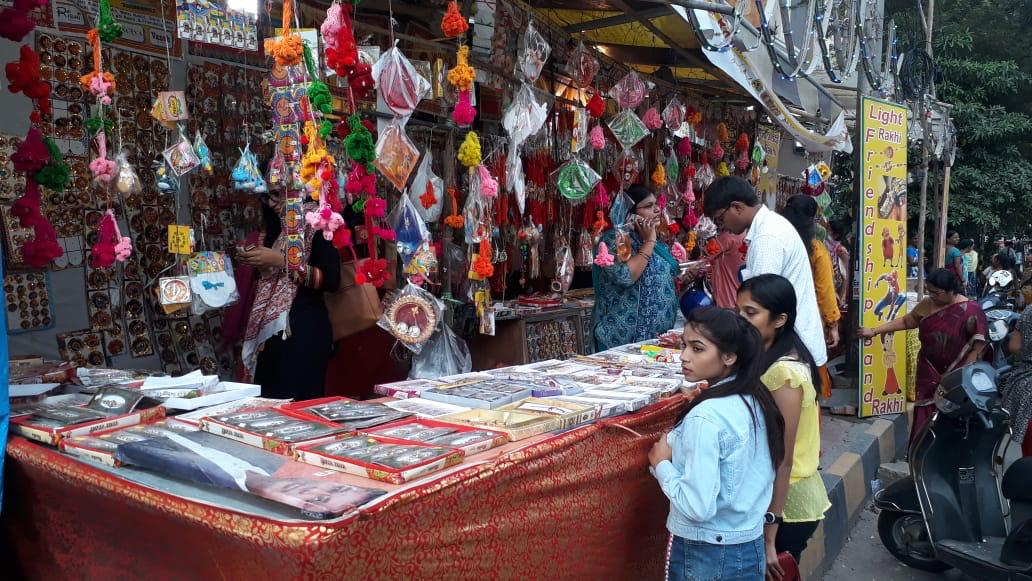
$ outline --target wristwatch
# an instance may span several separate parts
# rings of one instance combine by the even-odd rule
[[[776,515],[772,512],[766,512],[764,515],[764,525],[767,526],[775,525],[779,525],[783,523],[783,517]]]

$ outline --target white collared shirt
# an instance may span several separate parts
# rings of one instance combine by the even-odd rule
[[[823,365],[828,361],[823,327],[817,303],[810,260],[799,234],[785,218],[769,210],[766,206],[760,205],[745,238],[748,246],[745,266],[742,272],[743,280],[764,274],[776,274],[785,278],[792,284],[797,296],[797,317],[795,329],[818,365]]]

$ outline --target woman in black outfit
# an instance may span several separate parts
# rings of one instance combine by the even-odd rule
[[[244,340],[243,355],[245,368],[253,373],[253,381],[261,385],[263,397],[303,400],[324,396],[326,370],[333,349],[331,325],[323,299],[323,293],[336,291],[340,284],[340,261],[338,251],[319,233],[306,232],[305,238],[308,257],[307,266],[301,271],[287,273],[285,265],[281,217],[282,209],[282,192],[270,192],[263,200],[262,211],[264,230],[260,246],[238,253],[239,262],[257,269],[259,278]]]

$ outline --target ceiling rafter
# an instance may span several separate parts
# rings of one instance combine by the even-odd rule
[[[572,34],[587,31],[617,26],[631,22],[637,21],[637,15],[624,13],[612,16],[568,25],[564,27],[565,31]],[[667,6],[659,6],[639,11],[640,15],[647,18],[653,18],[668,15],[672,13],[671,9]]]

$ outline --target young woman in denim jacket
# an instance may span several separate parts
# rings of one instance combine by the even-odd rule
[[[766,570],[763,531],[765,515],[772,496],[775,471],[784,454],[783,422],[772,396],[759,380],[762,345],[757,329],[731,310],[708,308],[691,312],[683,332],[682,372],[688,381],[707,381],[710,385],[682,411],[672,431],[659,439],[648,454],[653,473],[672,504],[666,526],[674,537],[669,566],[669,580],[707,579],[738,580],[763,580]]]

